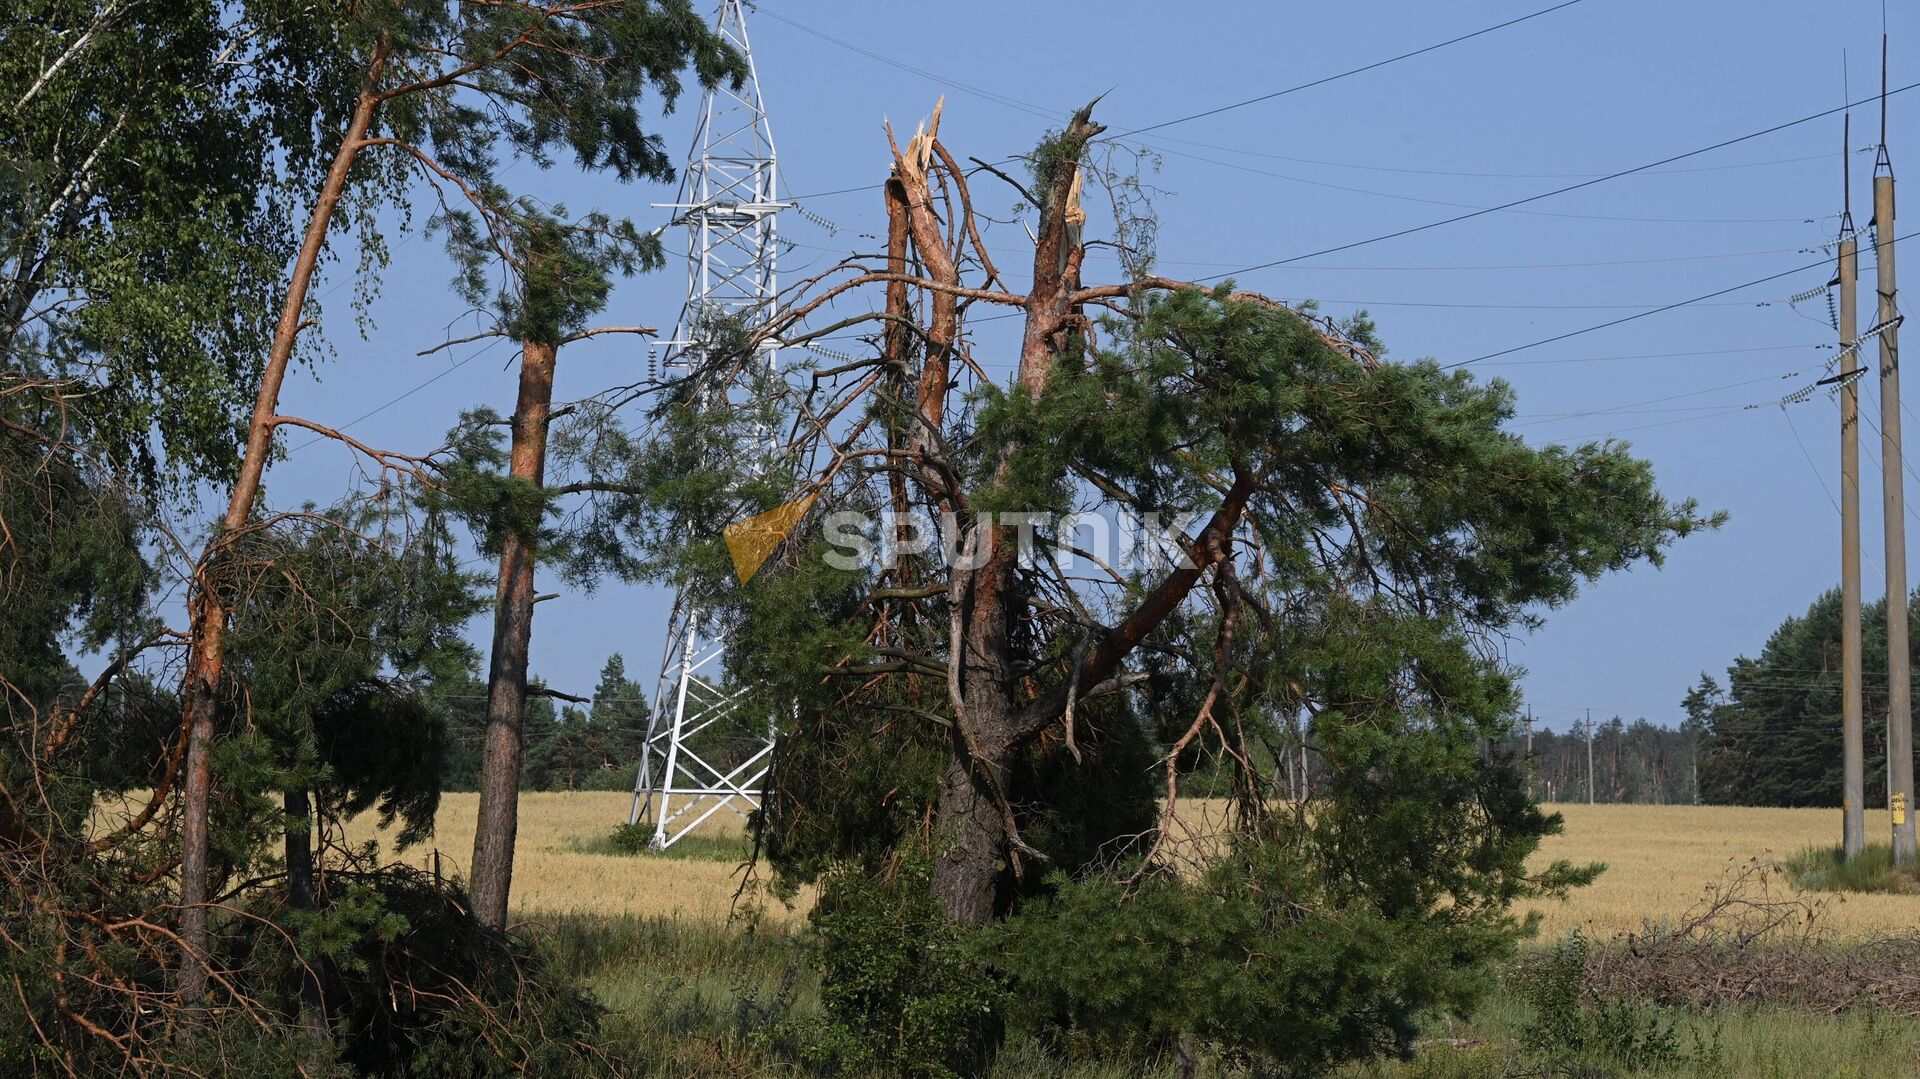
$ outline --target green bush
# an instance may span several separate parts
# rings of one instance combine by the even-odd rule
[[[333,893],[321,908],[306,913],[286,907],[284,892],[263,890],[253,900],[250,916],[231,919],[221,934],[222,951],[259,980],[249,987],[256,1000],[274,1005],[290,1024],[297,1011],[303,963],[320,975],[333,1043],[323,1051],[354,1074],[404,1076],[414,1079],[488,1079],[495,1076],[592,1076],[621,1073],[596,1047],[601,1008],[580,983],[562,971],[535,938],[485,928],[471,916],[465,896],[425,873],[391,866],[376,873],[332,873]]]
[[[608,845],[615,854],[631,855],[644,853],[650,849],[652,838],[652,831],[648,826],[636,823],[630,823],[617,825],[607,839]]]
[[[1001,1039],[1000,990],[973,950],[969,932],[947,918],[930,893],[930,867],[924,859],[907,859],[888,872],[872,872],[845,865],[827,876],[811,919],[817,933],[824,1019],[805,1041],[807,1063],[829,1074],[874,1071],[891,1075],[937,1077],[978,1074],[989,1065]]]
[[[1884,844],[1869,844],[1854,859],[1846,859],[1841,847],[1809,847],[1788,859],[1785,866],[1788,877],[1796,887],[1808,891],[1909,894],[1920,891],[1920,877],[1911,871],[1902,871],[1895,866],[1891,846]]]
[[[1599,1001],[1588,989],[1586,973],[1592,944],[1576,930],[1521,975],[1523,993],[1534,1014],[1522,1033],[1525,1045],[1545,1055],[1556,1073],[1581,1066],[1610,1065],[1632,1070],[1672,1066],[1687,1058],[1680,1044],[1677,1022],[1642,1001]]]
[[[1182,1045],[1236,1067],[1285,1074],[1320,1074],[1344,1062],[1409,1051],[1420,1015],[1470,1004],[1484,984],[1484,962],[1506,950],[1510,932],[1497,920],[1485,924],[1447,914],[1387,916],[1364,898],[1338,898],[1299,849],[1279,839],[1245,839],[1197,880],[1163,872],[1131,884],[1110,878],[1070,881],[1056,876],[1054,897],[1030,905],[988,934],[995,964],[1008,978],[1009,1021],[1075,1057],[1163,1057]]]

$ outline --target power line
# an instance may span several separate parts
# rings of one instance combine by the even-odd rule
[[[804,24],[781,13],[755,4],[748,4],[755,13],[778,21],[820,39],[876,61],[944,85],[948,85],[1009,108],[1048,120],[1058,119],[1057,112],[984,88],[972,85],[905,62],[845,40]]]
[[[1472,204],[1381,191],[1303,178],[1241,164],[1202,157],[1181,151],[1166,150],[1162,152],[1212,165],[1308,186],[1391,200],[1455,208],[1483,209]],[[1698,218],[1589,214],[1555,211],[1513,209],[1504,211],[1520,215],[1599,221],[1671,224],[1761,224],[1806,223],[1807,219],[1798,217],[1778,218]]]
[[[1338,73],[1245,100],[1134,129],[1101,139],[1109,142],[1241,108],[1333,82],[1409,59],[1525,22],[1577,4],[1583,0],[1566,0],[1559,4],[1443,41]],[[988,90],[950,79],[829,35],[773,11],[760,9],[756,4],[754,10],[837,45],[889,65],[978,95],[1007,107],[1051,119],[1058,115],[1040,107]],[[826,197],[879,188],[878,184],[867,184],[789,197],[795,200]]]
[[[487,344],[477,349],[448,367],[390,400],[334,428],[343,431],[399,403],[454,373],[499,345],[505,339],[495,338]],[[327,439],[326,435],[317,435],[290,449],[288,453],[297,453]]]
[[[1414,50],[1324,77],[1240,101],[1141,127],[1107,137],[1105,141],[1113,141],[1216,115],[1323,85],[1429,53],[1541,17],[1576,5],[1582,0],[1568,0],[1562,3]]]
[[[903,61],[830,34],[774,11],[766,14],[801,31],[875,61],[918,76],[943,87],[955,88],[1016,111],[1050,120],[1059,114],[1054,110],[975,85]],[[1321,160],[1166,136],[1162,140],[1228,153],[1328,167],[1399,174],[1502,179],[1581,179],[1601,175],[1593,173],[1510,173],[1407,168]],[[1457,206],[1462,205],[1328,184],[1254,169],[1135,141],[1140,148],[1159,153],[1169,153],[1222,167],[1241,169],[1286,180],[1382,197]],[[1787,158],[1678,169],[1648,170],[1659,175],[1723,171],[1831,159],[1826,153]],[[1744,223],[1801,220],[1795,219],[1758,219],[1736,222],[1725,219],[1657,219],[1520,211],[1552,216],[1614,220],[1656,221],[1682,223]],[[789,197],[797,199],[818,198],[875,189],[881,185],[861,185]],[[1119,142],[1140,130],[1100,140]]]
[[[1553,269],[1580,269],[1726,260],[1774,255],[1815,253],[1811,248],[1794,247],[1700,254],[1532,263],[1417,265],[1356,265],[1296,264],[1287,268],[1301,272],[1358,272],[1362,273],[1504,271]],[[1237,267],[1244,264],[1244,259],[1216,260],[1173,259],[1155,256],[1154,265],[1206,267]],[[847,249],[784,239],[783,244],[834,254],[850,254]],[[998,258],[1017,259],[1032,252],[990,246],[987,251]],[[1088,250],[1088,258],[1119,258],[1111,248],[1095,247]]]
[[[1647,163],[1489,207],[1343,244],[1242,268],[1236,271],[1197,279],[1201,281],[1216,280],[1303,261],[1307,259],[1357,248],[1427,231],[1576,191],[1742,143],[1845,111],[1851,105],[1843,105]],[[1920,88],[1919,81],[1888,92],[1893,95]]]
[[[1786,421],[1796,443],[1809,466],[1814,472],[1822,490],[1837,514],[1841,512],[1839,503],[1826,481],[1825,476],[1814,461],[1804,442],[1799,435],[1787,406],[1783,404],[1779,407],[1781,414]]]
[[[1748,413],[1754,410],[1752,405],[1736,405],[1717,412],[1671,420],[1667,420],[1571,436],[1556,436],[1549,441],[1556,443],[1569,443],[1598,438],[1609,437],[1642,430],[1713,419],[1735,414]]]
[[[1693,306],[1708,300],[1813,269],[1828,269],[1831,261],[1823,259],[1818,261],[1683,300],[1589,326],[1503,349],[1447,365],[1446,369],[1450,370],[1602,330],[1682,307]]]
[[[1802,373],[1797,370],[1783,374],[1753,378],[1717,386],[1673,394],[1617,406],[1566,413],[1548,414],[1509,426],[1528,426],[1596,415],[1619,414],[1631,414],[1633,410],[1649,405],[1653,405],[1765,382],[1777,382],[1797,377]],[[1699,406],[1699,410],[1715,409],[1722,406]]]
[[[1595,172],[1559,172],[1525,173],[1447,170],[1384,166],[1298,157],[1247,148],[1201,142],[1163,135],[1159,141],[1169,141],[1216,151],[1322,167],[1397,174],[1477,179],[1582,179],[1603,175]],[[1678,175],[1725,171],[1818,161],[1832,161],[1830,152],[1756,161],[1649,171],[1649,175]],[[1873,153],[1874,147],[1861,147],[1855,153]]]
[[[1659,359],[1815,349],[1830,349],[1836,346],[1823,342],[1800,345],[1760,346],[1741,348],[1574,357],[1539,360],[1521,360],[1485,364],[1490,367],[1509,366],[1534,366],[1646,359]]]

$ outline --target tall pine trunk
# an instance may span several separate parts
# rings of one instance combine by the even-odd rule
[[[487,716],[479,788],[479,806],[471,873],[471,887],[475,916],[485,925],[499,929],[506,925],[517,827],[518,793],[525,749],[522,726],[528,683],[528,651],[532,625],[536,538],[509,526],[503,539],[489,675]],[[524,342],[517,405],[512,424],[509,476],[542,486],[557,350],[555,342]]]
[[[279,395],[302,325],[302,314],[321,252],[353,164],[362,148],[380,99],[376,91],[386,62],[387,48],[384,37],[375,47],[364,87],[317,198],[285,296],[251,418],[243,459],[214,546],[198,568],[190,608],[191,644],[185,688],[187,743],[181,836],[180,931],[181,968],[178,985],[182,1002],[191,1009],[203,1005],[207,987],[211,765],[210,753],[219,701],[228,614],[216,583],[223,544],[247,526],[253,514],[276,426]]]

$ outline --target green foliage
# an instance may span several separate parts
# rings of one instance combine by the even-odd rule
[[[823,996],[851,1044],[886,1057],[924,992],[955,996],[928,1009],[991,1005],[939,959],[954,929],[930,918],[914,860],[933,834],[977,840],[937,875],[953,908],[1008,917],[989,965],[1046,1006],[1031,1023],[1144,1054],[1193,1038],[1227,1061],[1300,1071],[1407,1047],[1423,1017],[1468,1002],[1528,928],[1512,904],[1586,883],[1598,867],[1525,864],[1560,823],[1533,805],[1514,763],[1481,747],[1506,732],[1520,704],[1511,675],[1483,642],[1532,625],[1598,575],[1661,558],[1669,543],[1717,520],[1660,494],[1648,466],[1616,442],[1537,448],[1510,431],[1512,389],[1436,363],[1362,363],[1295,310],[1222,287],[1131,296],[1126,316],[1056,335],[1044,387],[987,385],[944,406],[927,446],[902,455],[915,374],[876,368],[877,388],[812,440],[798,395],[768,397],[783,415],[716,393],[713,370],[693,373],[656,409],[657,433],[627,474],[642,503],[622,523],[636,571],[693,594],[729,633],[729,679],[749,688],[756,714],[781,717],[778,781],[757,824],[780,889],[822,880]],[[811,529],[797,530],[751,582],[736,588],[719,536],[724,525],[818,488],[832,510],[957,504],[971,511],[1207,512],[1246,500],[1223,559],[1191,581],[1151,564],[1109,584],[1041,559],[969,577],[931,558],[836,569]],[[1190,727],[1199,732],[1172,766],[1176,774],[1230,756],[1246,838],[1195,878],[1174,876],[1160,821],[1151,802],[1161,763]],[[1276,760],[1282,732],[1303,721],[1328,779],[1311,814],[1275,822],[1267,780],[1250,766]],[[802,431],[794,460],[754,461],[727,450],[760,429]],[[1082,148],[1053,136],[1031,158],[1039,182],[1057,185]],[[1129,653],[1100,671],[1102,693],[1080,699],[1083,656],[1118,643]],[[964,768],[1001,815],[965,808],[940,779]],[[850,990],[888,1021],[865,1030],[843,1018],[832,994]],[[1127,857],[1142,877],[1130,890],[1101,870]],[[955,1021],[947,1031],[969,1047],[991,1030]],[[1007,819],[1026,845],[1019,882]],[[744,367],[727,354],[709,365],[724,376]],[[1359,318],[1347,328],[1373,347],[1372,325]]]
[[[594,1046],[601,1010],[574,980],[559,971],[534,939],[486,929],[469,916],[465,897],[417,871],[394,867],[371,874],[347,874],[325,908],[311,913],[274,911],[284,897],[267,892],[254,898],[257,917],[234,918],[227,928],[231,953],[248,957],[264,979],[258,991],[276,1002],[291,1015],[299,979],[296,961],[320,966],[338,1061],[357,1074],[419,1077],[574,1076],[613,1074]],[[294,932],[298,952],[288,953],[276,922]]]
[[[444,523],[430,515],[416,522],[382,499],[369,507],[309,515],[244,535],[224,566],[233,626],[227,647],[230,674],[243,689],[232,705],[244,733],[217,746],[229,803],[256,822],[275,812],[258,791],[317,791],[323,815],[338,818],[377,806],[384,823],[403,818],[402,843],[419,842],[432,828],[446,739],[442,715],[421,696],[425,681],[470,668],[473,650],[457,633],[465,620],[484,606],[479,579],[459,570]]]
[[[263,360],[286,264],[299,237],[299,211],[316,186],[342,112],[358,90],[355,70],[340,65],[340,11],[273,0],[110,5],[86,0],[27,0],[9,9],[9,46],[0,60],[0,96],[12,107],[0,140],[0,364],[9,374],[58,381],[57,408],[28,417],[26,426],[85,444],[94,456],[139,488],[185,490],[194,480],[230,477]]]
[[[1841,847],[1808,847],[1787,859],[1783,866],[1794,887],[1807,891],[1901,894],[1920,892],[1920,874],[1899,869],[1894,862],[1891,846],[1887,844],[1867,844],[1857,857],[1847,860]]]
[[[1771,633],[1757,657],[1739,657],[1728,667],[1726,687],[1704,674],[1682,701],[1690,720],[1705,735],[1699,767],[1702,800],[1709,803],[1796,807],[1839,806],[1843,794],[1842,759],[1834,749],[1841,742],[1841,601],[1838,589],[1821,594],[1802,615],[1788,617]],[[1866,742],[1865,790],[1872,801],[1885,784],[1886,653],[1886,606],[1883,598],[1863,606],[1861,614],[1863,731]],[[1909,636],[1916,656],[1920,656],[1920,641]],[[1920,609],[1910,609],[1910,621],[1920,616]]]
[[[1006,780],[1010,796],[1027,807],[1022,820],[1023,840],[1046,856],[1048,865],[1072,874],[1116,856],[1124,838],[1151,834],[1158,821],[1164,774],[1160,748],[1141,718],[1120,702],[1095,702],[1076,717],[1078,758],[1059,745],[1041,744],[1019,757]],[[1018,889],[1024,895],[1042,895],[1053,889],[1046,872],[1036,866]]]
[[[948,920],[929,891],[930,865],[909,855],[888,873],[872,873],[851,866],[836,871],[825,881],[811,921],[819,937],[822,1003],[826,1019],[807,1049],[814,1065],[830,1072],[877,1070],[893,1075],[935,1077],[977,1074],[990,1061],[1000,1042],[1000,990],[972,946],[966,930]]]
[[[990,953],[1009,981],[1010,1014],[1074,1054],[1151,1057],[1188,1042],[1237,1065],[1289,1074],[1318,1074],[1339,1062],[1407,1051],[1421,1019],[1430,1013],[1465,1009],[1486,989],[1485,965],[1511,953],[1512,939],[1498,918],[1462,919],[1440,911],[1395,911],[1373,898],[1350,895],[1345,882],[1327,875],[1298,836],[1281,833],[1266,839],[1243,838],[1196,880],[1149,870],[1144,879],[1129,883],[1112,874],[1057,883],[1055,895],[1028,905],[990,933]]]
[[[1685,719],[1678,727],[1660,726],[1641,718],[1628,722],[1617,716],[1602,721],[1596,716],[1592,751],[1595,801],[1606,803],[1686,805],[1699,802],[1694,776],[1705,739],[1699,723]],[[1588,771],[1587,737],[1583,727],[1575,722],[1556,732],[1543,724],[1534,730],[1531,740],[1532,757],[1528,767],[1534,792],[1545,801],[1587,801]],[[1506,746],[1517,755],[1524,755],[1529,742],[1522,728],[1514,728],[1505,739]]]
[[[1682,1062],[1684,1054],[1675,1021],[1644,1002],[1595,1000],[1587,986],[1587,966],[1591,951],[1591,943],[1577,931],[1556,945],[1523,976],[1524,993],[1535,1014],[1523,1033],[1526,1045],[1546,1055],[1554,1072],[1566,1070],[1578,1064],[1607,1065],[1633,1070],[1670,1066]]]
[[[24,700],[43,709],[75,681],[62,646],[71,644],[88,650],[133,643],[154,625],[145,607],[152,574],[138,543],[147,519],[144,506],[117,489],[110,476],[86,465],[83,456],[59,447],[49,448],[10,424],[0,428],[0,521],[5,523],[8,541],[0,544],[0,577],[7,614],[0,622],[0,674]],[[36,394],[26,391],[0,398],[0,417],[7,413]]]
[[[556,778],[555,743],[559,722],[552,697],[537,693],[530,693],[523,707],[520,734],[525,751],[519,782],[521,790],[550,790]],[[543,688],[537,680],[529,688]]]
[[[567,221],[565,206],[547,208],[530,199],[511,200],[503,190],[492,190],[484,226],[466,211],[445,209],[428,227],[444,233],[458,270],[455,291],[476,307],[495,307],[499,318],[497,332],[513,341],[558,343],[587,327],[586,320],[604,309],[615,279],[661,268],[665,258],[657,232],[642,234],[631,221],[591,212],[577,221]],[[504,280],[496,283],[489,278],[488,266],[503,261]]]
[[[547,752],[552,762],[554,789],[630,790],[645,739],[650,713],[644,687],[627,677],[623,657],[615,652],[603,667],[589,709],[563,708],[552,733],[552,744]]]
[[[654,827],[649,823],[619,824],[603,839],[582,843],[576,842],[573,848],[588,853],[726,862],[738,865],[748,862],[753,856],[752,848],[742,836],[685,835],[664,850],[655,850],[652,845]]]
[[[624,823],[616,826],[606,842],[613,852],[624,855],[640,854],[651,849],[652,831],[648,826],[642,823]]]
[[[477,791],[481,749],[486,720],[486,686],[471,667],[447,673],[434,679],[423,689],[422,696],[427,706],[433,710],[446,736],[442,759],[440,786],[445,791]]]

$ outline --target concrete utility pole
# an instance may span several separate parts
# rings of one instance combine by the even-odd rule
[[[1533,741],[1534,723],[1532,711],[1530,705],[1525,715],[1526,731],[1525,752],[1526,772],[1528,787],[1528,796],[1531,800],[1534,795],[1534,780],[1535,768],[1533,754]]]
[[[1881,134],[1874,174],[1874,241],[1877,270],[1878,311],[1875,332],[1878,338],[1881,391],[1881,416],[1889,700],[1887,723],[1893,856],[1897,866],[1910,867],[1916,862],[1916,832],[1912,814],[1914,782],[1903,472],[1894,246],[1896,239],[1894,177],[1885,140],[1886,114],[1886,40],[1883,35]]]
[[[1590,709],[1587,709],[1585,723],[1587,762],[1587,785],[1588,801],[1590,805],[1595,804],[1593,749],[1593,739],[1594,729]]]
[[[1843,750],[1843,850],[1845,859],[1857,858],[1864,849],[1864,743],[1863,738],[1858,413],[1857,239],[1850,214],[1850,194],[1843,194],[1843,212],[1839,234],[1837,281],[1840,292],[1839,329],[1841,350],[1840,395],[1841,418]],[[1850,189],[1850,117],[1843,130],[1843,193]]]

